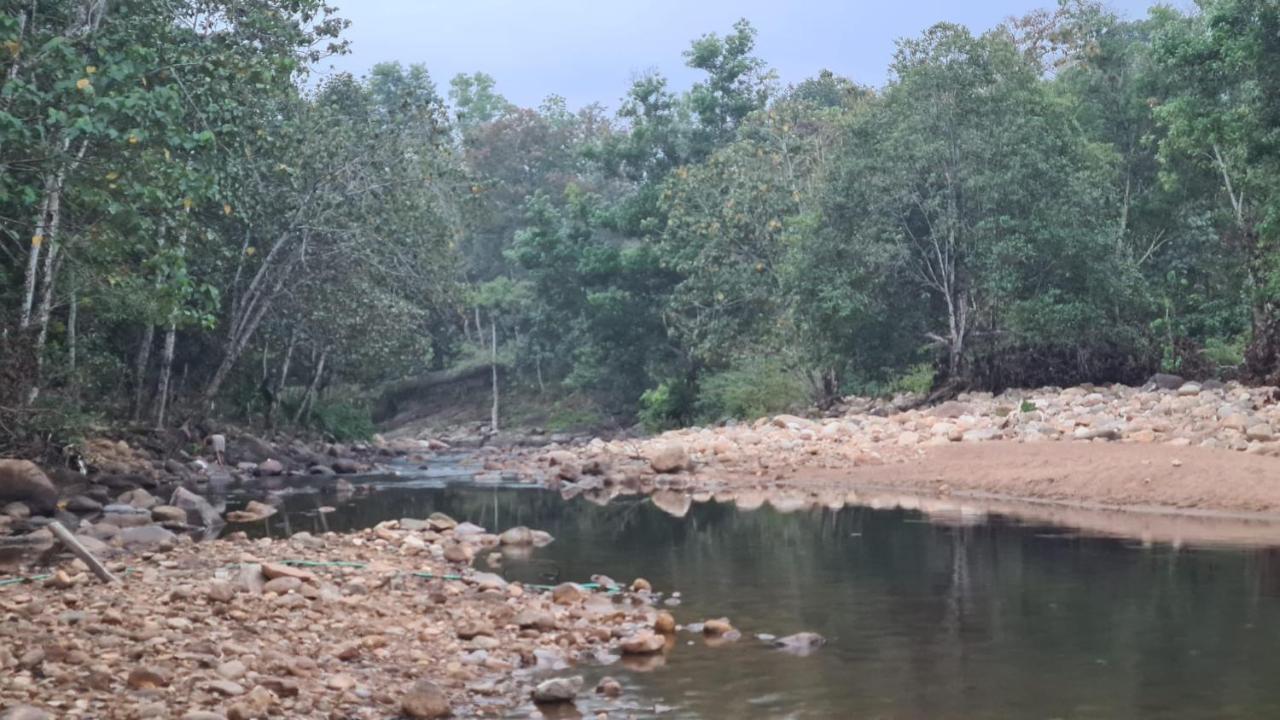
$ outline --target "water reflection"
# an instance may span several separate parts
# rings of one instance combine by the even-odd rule
[[[584,580],[603,572],[622,582],[644,576],[661,592],[681,591],[681,605],[670,608],[683,623],[728,615],[744,638],[712,648],[701,637],[682,633],[670,655],[586,672],[591,680],[606,672],[621,678],[629,693],[627,716],[652,717],[656,706],[670,706],[663,718],[969,718],[1268,717],[1280,714],[1280,684],[1273,683],[1280,630],[1280,554],[1270,549],[1187,551],[1211,521],[1125,514],[1123,518],[1049,506],[1020,508],[1020,521],[998,513],[999,503],[916,497],[880,491],[802,493],[758,491],[689,495],[669,490],[649,497],[593,492],[562,494],[535,489],[451,484],[460,477],[379,478],[346,488],[300,489],[275,496],[282,512],[251,529],[256,533],[358,529],[394,517],[425,517],[436,510],[495,530],[522,524],[551,531],[557,542],[526,557],[505,556],[498,571],[511,579],[545,583],[547,578]],[[830,642],[808,657],[787,656],[756,639],[757,634],[784,635],[801,631],[819,632]],[[1066,524],[1097,533],[1116,533],[1118,523],[1145,543],[1091,536]],[[1269,530],[1252,527],[1236,536],[1258,542]]]

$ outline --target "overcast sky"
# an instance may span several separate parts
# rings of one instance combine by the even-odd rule
[[[499,92],[518,105],[536,106],[547,94],[562,94],[573,108],[598,101],[615,108],[634,75],[654,67],[669,76],[677,88],[688,87],[695,75],[683,67],[681,54],[693,39],[707,32],[726,33],[738,18],[747,17],[759,31],[757,51],[787,83],[799,81],[825,68],[875,87],[883,84],[897,38],[916,35],[935,22],[947,20],[981,30],[1036,8],[1054,4],[1054,0],[662,0],[652,2],[602,0],[337,0],[341,15],[352,21],[346,36],[352,43],[352,54],[326,62],[325,67],[362,74],[378,62],[424,63],[443,92],[449,78],[460,72],[484,71],[496,77]],[[1152,0],[1111,0],[1110,5],[1129,19],[1143,17]],[[1172,0],[1175,7],[1188,7],[1190,0]]]

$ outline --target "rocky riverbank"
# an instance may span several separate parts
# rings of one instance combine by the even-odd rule
[[[141,553],[106,552],[108,565],[121,581],[101,585],[78,560],[60,562],[42,577],[7,583],[0,590],[0,613],[5,642],[0,648],[0,706],[3,718],[178,718],[200,720],[266,718],[416,718],[498,716],[567,704],[593,689],[565,671],[575,664],[623,661],[653,667],[674,644],[675,619],[653,606],[660,599],[643,579],[620,589],[604,578],[599,585],[525,586],[470,567],[477,556],[528,551],[551,537],[525,528],[511,528],[499,536],[438,514],[426,519],[403,519],[349,535],[297,533],[287,540],[247,539],[242,534],[199,544],[181,535]],[[604,717],[621,686],[607,679],[597,688]]]
[[[975,392],[932,407],[917,407],[911,400],[846,399],[844,412],[828,417],[773,416],[750,422],[676,430],[644,440],[596,440],[575,448],[555,448],[525,459],[522,469],[588,492],[604,493],[661,488],[687,493],[786,488],[805,491],[872,486],[902,488],[931,495],[985,495],[1114,507],[1247,513],[1280,513],[1280,483],[1270,482],[1280,471],[1280,393],[1274,388],[1253,388],[1236,385],[1184,383],[1170,376],[1158,376],[1146,387],[1080,387],[1009,391],[997,396]]]

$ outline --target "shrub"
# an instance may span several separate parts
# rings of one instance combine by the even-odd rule
[[[725,418],[751,419],[784,411],[808,402],[808,389],[802,378],[779,361],[768,359],[751,359],[737,363],[730,369],[708,375],[702,381],[696,405],[699,418],[705,421],[715,421]]]
[[[359,440],[366,440],[372,437],[376,430],[369,408],[365,405],[342,401],[322,401],[316,403],[311,416],[315,427],[339,442],[349,442]]]

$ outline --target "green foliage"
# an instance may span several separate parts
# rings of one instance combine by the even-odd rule
[[[890,384],[890,392],[902,392],[924,395],[933,389],[936,376],[936,368],[930,363],[921,363],[912,366],[894,379]]]
[[[312,423],[317,430],[339,442],[361,441],[370,439],[376,431],[369,409],[366,405],[342,400],[318,401],[312,411]]]
[[[728,418],[749,420],[794,409],[805,405],[809,399],[808,387],[802,378],[792,369],[773,359],[754,358],[737,362],[725,370],[707,374],[700,381],[696,403],[697,417],[704,422],[715,422]]]
[[[655,387],[646,390],[641,394],[637,416],[642,425],[651,432],[657,432],[675,427],[683,423],[688,416],[694,400],[693,394],[685,383],[670,380],[662,382]]]

